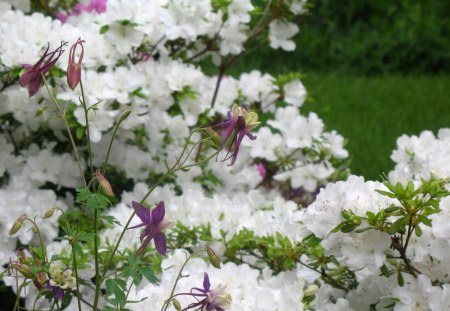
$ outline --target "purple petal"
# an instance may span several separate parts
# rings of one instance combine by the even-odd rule
[[[43,83],[42,77],[38,76],[40,77],[34,80],[29,83],[28,82],[27,90],[28,88],[29,97],[31,97],[35,95],[39,90]]]
[[[54,288],[53,292],[55,296],[58,300],[62,300],[64,296],[64,290],[62,288],[58,287],[54,287]]]
[[[204,276],[203,284],[204,290],[205,292],[209,292],[210,290],[210,283],[208,274],[205,271]]]
[[[161,255],[165,256],[166,254],[167,247],[166,244],[166,237],[164,233],[160,232],[154,236],[154,238],[155,246],[157,250]]]
[[[151,219],[152,223],[156,226],[160,223],[161,223],[164,218],[165,214],[165,205],[163,201],[160,201],[156,208],[152,210],[151,215]]]
[[[150,211],[142,205],[135,201],[132,201],[132,206],[138,216],[143,222],[143,223],[147,225],[151,223]]]

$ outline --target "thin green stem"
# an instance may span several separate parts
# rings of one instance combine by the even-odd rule
[[[81,295],[79,287],[79,281],[77,267],[76,255],[72,247],[72,255],[74,270],[75,277],[76,283],[77,298],[78,308],[79,311],[82,311],[81,306],[80,295]]]
[[[95,293],[93,307],[93,311],[96,311],[97,309],[99,298],[101,282],[100,281],[99,261],[98,244],[98,211],[99,210],[95,209],[94,214],[94,249],[95,271],[95,282],[96,286],[95,289]]]
[[[173,296],[178,282],[181,278],[182,271],[183,271],[186,265],[189,261],[195,254],[194,253],[187,257],[181,268],[173,285],[171,293],[169,297],[164,303],[161,309],[161,311],[166,311],[170,304],[170,302]]]
[[[52,100],[55,104],[57,108],[58,112],[60,116],[64,122],[70,140],[76,157],[79,170],[85,187],[87,185],[83,170],[81,166],[81,163],[77,148],[72,135],[69,124],[68,124],[66,116],[64,112],[61,108],[59,104],[57,99],[55,98],[51,92],[47,82],[44,75],[42,75],[44,83],[48,93]]]
[[[86,104],[84,92],[83,85],[82,81],[80,80],[81,97],[80,101],[84,110],[86,126],[86,131],[88,148],[89,162],[91,177],[94,176],[93,160],[93,156],[91,144],[90,133],[89,123],[88,114],[89,109],[88,109]]]
[[[110,153],[112,149],[112,146],[116,136],[118,130],[120,125],[125,119],[126,118],[120,117],[119,118],[114,129],[112,136],[110,140],[106,155],[102,168],[102,174],[105,175],[109,159]]]

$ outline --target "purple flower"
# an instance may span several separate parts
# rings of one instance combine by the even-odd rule
[[[61,55],[64,51],[62,48],[66,43],[62,43],[55,51],[48,53],[49,45],[44,54],[37,63],[33,65],[29,64],[21,64],[26,69],[24,73],[20,76],[19,82],[22,87],[27,87],[30,98],[37,93],[37,92],[42,86],[44,84],[43,75],[48,72],[51,68],[58,60]]]
[[[224,127],[221,133],[222,135],[222,139],[221,148],[227,148],[227,153],[222,162],[231,159],[231,163],[228,165],[232,165],[236,162],[241,142],[245,136],[249,137],[251,140],[255,140],[256,136],[252,135],[250,131],[257,127],[261,123],[257,121],[259,116],[254,112],[249,112],[235,104],[234,104],[231,111],[228,114],[228,120],[212,127]]]
[[[166,246],[166,237],[162,230],[173,223],[170,221],[164,221],[165,211],[165,206],[163,200],[151,211],[140,204],[138,202],[132,201],[132,206],[135,211],[137,215],[143,223],[129,228],[130,229],[136,228],[144,226],[144,229],[140,236],[140,240],[143,242],[137,252],[138,254],[142,254],[152,239],[154,239],[156,249],[161,255],[165,256],[167,247]]]
[[[201,311],[224,311],[230,307],[231,301],[231,296],[229,293],[225,292],[226,286],[219,285],[216,289],[211,289],[208,273],[204,273],[203,288],[199,288],[195,287],[191,289],[189,293],[180,293],[173,296],[174,297],[178,296],[183,295],[191,296],[197,300],[197,302],[192,303],[182,310],[184,311],[195,308],[200,308]]]

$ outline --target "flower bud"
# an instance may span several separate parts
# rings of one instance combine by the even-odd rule
[[[29,266],[24,264],[17,261],[14,261],[10,263],[9,267],[19,272],[26,278],[30,279],[34,279],[36,276],[35,274]]]
[[[23,223],[28,216],[26,214],[22,214],[14,223],[11,228],[9,232],[10,237],[11,236],[18,232],[22,226]]]
[[[132,111],[131,109],[126,109],[128,110],[123,111],[119,116],[118,122],[121,122],[127,119],[129,115],[130,115]]]
[[[177,311],[181,311],[182,310],[180,302],[176,299],[174,297],[171,301],[173,305]]]
[[[206,249],[206,251],[208,255],[210,263],[216,268],[219,269],[221,268],[219,257],[217,255],[211,247],[207,246]]]
[[[114,193],[111,186],[109,182],[101,173],[99,169],[97,169],[95,174],[96,174],[97,179],[101,188],[104,192],[106,195],[114,197]]]
[[[53,207],[51,208],[45,212],[45,213],[42,218],[45,219],[51,218],[54,214],[56,210],[56,207]]]
[[[86,42],[80,38],[78,38],[77,42],[71,47],[69,55],[69,60],[67,72],[67,80],[69,87],[73,90],[74,90],[76,86],[77,86],[81,79],[81,63],[83,58],[84,52],[84,48],[82,44]],[[79,58],[77,63],[75,63],[75,55],[76,49],[79,44],[81,47],[81,54]]]

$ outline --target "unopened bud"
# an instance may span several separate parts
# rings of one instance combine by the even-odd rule
[[[14,223],[11,228],[9,232],[10,237],[11,236],[18,232],[22,226],[23,223],[28,216],[26,214],[22,214]]]
[[[208,255],[210,263],[216,268],[219,269],[221,268],[221,264],[219,258],[212,248],[208,246],[206,247],[206,251]]]
[[[56,207],[53,207],[51,208],[45,212],[45,213],[42,218],[45,219],[47,219],[53,216],[56,210]]]
[[[69,60],[67,72],[67,80],[69,87],[73,90],[74,90],[76,86],[77,86],[81,79],[81,65],[84,53],[84,48],[82,44],[86,42],[80,38],[78,38],[77,42],[71,47],[69,55]],[[81,47],[81,53],[77,63],[75,61],[75,55],[76,49],[79,44]]]
[[[177,311],[181,311],[182,310],[180,302],[176,299],[174,298],[173,297],[171,301],[173,305]]]
[[[101,170],[97,169],[95,174],[96,174],[97,179],[101,188],[104,192],[106,195],[114,197],[114,193],[111,186],[109,182],[103,175],[100,171]]]
[[[36,275],[33,272],[29,266],[16,261],[10,263],[10,268],[11,268],[19,272],[26,278],[30,279],[34,279]]]
[[[119,122],[121,122],[127,119],[131,113],[133,111],[130,109],[128,109],[126,110],[119,115],[118,123]]]

